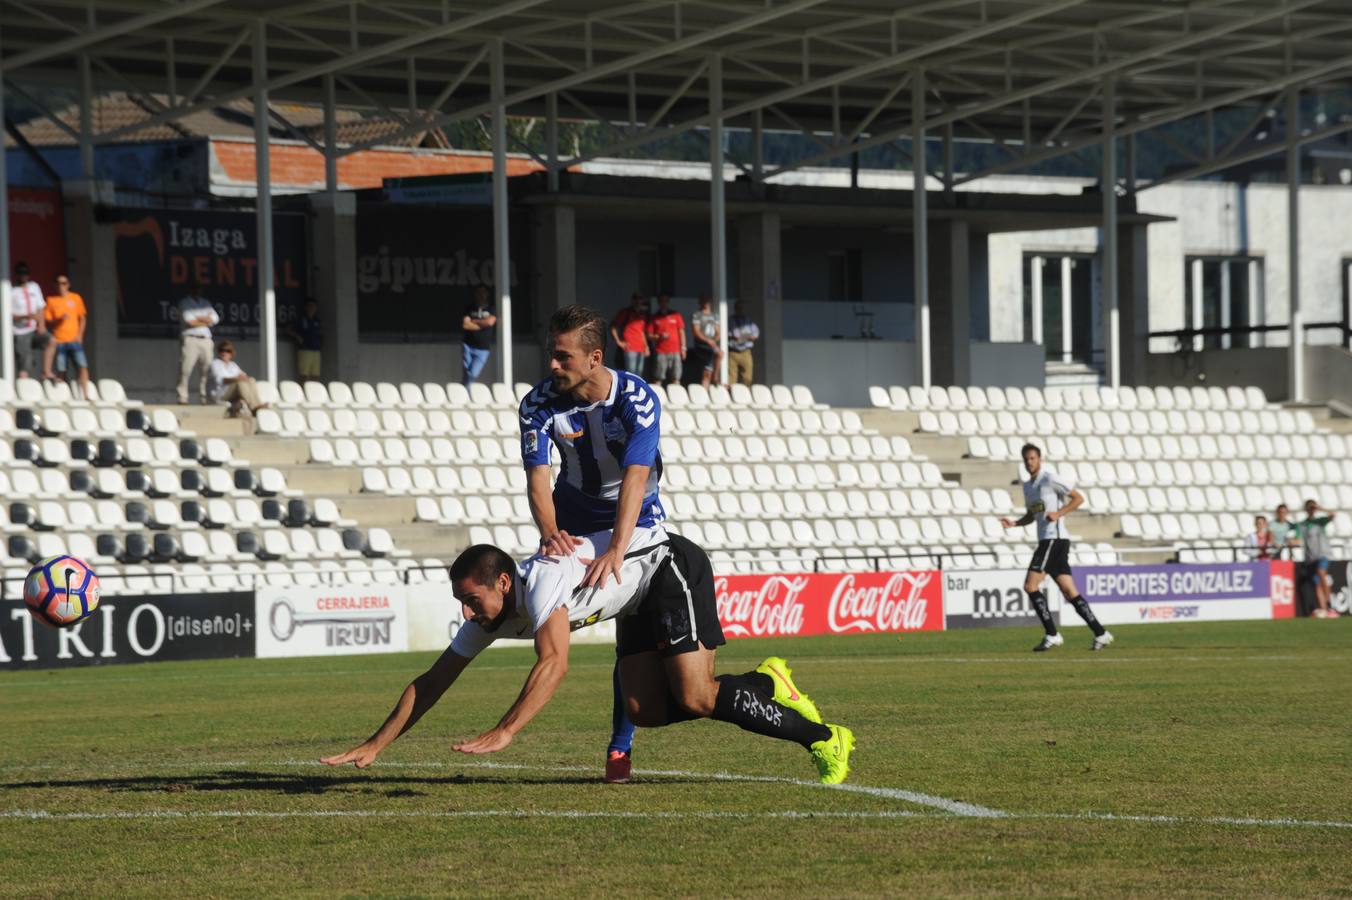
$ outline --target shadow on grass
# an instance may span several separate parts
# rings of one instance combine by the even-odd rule
[[[341,774],[339,769],[332,774],[272,773],[249,771],[223,771],[214,773],[42,780],[0,783],[0,791],[67,789],[151,793],[223,792],[262,792],[292,795],[320,794],[358,790],[382,793],[393,797],[422,796],[426,792],[419,789],[442,785],[472,786],[477,785],[545,786],[599,784],[601,777],[466,775],[419,777],[373,772],[361,774]]]

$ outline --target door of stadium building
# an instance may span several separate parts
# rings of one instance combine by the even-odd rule
[[[1024,330],[1025,339],[1044,346],[1049,361],[1093,363],[1097,292],[1094,281],[1095,255],[1091,253],[1025,253],[1023,261]]]

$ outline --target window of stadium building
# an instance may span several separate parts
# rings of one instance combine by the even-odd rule
[[[1023,258],[1023,340],[1044,345],[1049,361],[1092,363],[1095,351],[1097,306],[1099,291],[1096,281],[1097,262],[1094,253],[1048,253],[1027,252]]]
[[[858,249],[828,251],[828,300],[834,302],[863,302],[862,251]]]
[[[1264,345],[1262,333],[1247,330],[1264,322],[1262,260],[1256,257],[1242,256],[1199,256],[1185,256],[1185,291],[1188,328],[1205,330],[1203,334],[1193,335],[1193,350],[1259,347]]]
[[[644,296],[655,297],[662,294],[674,295],[675,277],[674,273],[675,259],[674,244],[664,243],[655,245],[641,246],[638,251],[638,289]]]

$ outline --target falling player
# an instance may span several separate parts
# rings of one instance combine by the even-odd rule
[[[844,781],[855,737],[845,726],[823,724],[815,704],[795,687],[785,661],[773,656],[747,674],[714,676],[715,649],[725,642],[717,614],[712,570],[706,553],[694,543],[659,527],[635,530],[624,551],[617,554],[618,570],[605,584],[585,585],[588,563],[610,551],[610,532],[580,538],[574,554],[551,557],[538,555],[519,565],[495,546],[476,545],[463,552],[449,569],[453,594],[462,603],[465,620],[449,647],[429,669],[408,685],[384,724],[363,743],[346,752],[322,759],[328,765],[368,766],[386,746],[415,724],[438,700],[475,656],[496,639],[533,637],[537,658],[517,699],[496,725],[476,737],[453,745],[460,752],[478,754],[499,751],[548,703],[567,671],[571,630],[615,618],[623,698],[633,722],[649,728],[705,717],[734,724],[753,733],[801,744],[812,755],[822,784]]]
[[[1036,445],[1027,442],[1020,451],[1030,478],[1022,484],[1027,511],[1019,520],[1000,518],[1001,523],[1005,528],[1021,527],[1037,521],[1038,543],[1029,566],[1024,588],[1045,630],[1045,637],[1033,650],[1043,652],[1063,644],[1064,640],[1058,632],[1042,588],[1045,577],[1051,575],[1062,594],[1095,634],[1090,650],[1101,650],[1113,642],[1113,635],[1102,627],[1076,586],[1069,560],[1070,538],[1063,519],[1084,504],[1084,495],[1066,480],[1043,466],[1041,449]]]

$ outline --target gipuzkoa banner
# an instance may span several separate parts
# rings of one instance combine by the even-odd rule
[[[1268,561],[1234,563],[1077,567],[1075,575],[1084,597],[1092,605],[1098,619],[1108,625],[1144,622],[1210,621],[1269,619],[1273,616],[1271,572]],[[1083,625],[1077,616],[1062,616],[1062,625]]]
[[[297,586],[284,588],[264,587],[255,592],[258,657],[283,657],[403,652],[409,649],[406,587],[399,585],[328,585],[311,587]]]
[[[943,630],[942,577],[936,570],[877,573],[752,575],[723,576],[715,579],[718,614],[727,638]]]
[[[35,621],[21,602],[0,602],[0,666],[10,668],[51,668],[171,660],[254,656],[253,596],[245,592],[175,596],[104,596],[96,612],[73,628],[57,629]]]

